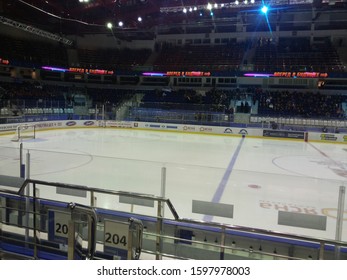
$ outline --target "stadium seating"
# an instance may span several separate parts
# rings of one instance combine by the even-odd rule
[[[295,45],[286,45],[288,44],[276,45],[269,42],[265,42],[257,46],[254,59],[255,69],[257,71],[264,72],[268,71],[272,72],[279,71],[299,71],[322,72],[340,72],[344,69],[336,51],[329,43],[321,43],[318,45],[311,45],[303,39],[305,41]]]

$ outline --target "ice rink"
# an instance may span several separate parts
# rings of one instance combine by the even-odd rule
[[[99,128],[91,129],[69,129],[38,131],[35,139],[22,141],[25,154],[30,153],[30,177],[35,179],[81,185],[98,188],[156,195],[162,196],[162,178],[163,166],[166,170],[165,197],[170,199],[181,218],[188,218],[264,229],[330,239],[335,239],[337,206],[338,201],[339,187],[347,185],[347,145],[235,137],[149,131]],[[278,210],[288,212],[327,216],[327,230],[316,230],[278,225]],[[19,176],[19,143],[11,141],[12,136],[0,136],[0,174],[4,175]],[[234,218],[215,217],[192,213],[192,200],[234,205]],[[132,209],[127,205],[100,195],[96,206],[155,215],[155,210],[137,206]],[[61,199],[84,203],[83,198],[75,197],[67,198],[50,188],[44,188],[39,190],[42,197],[53,199]],[[345,211],[343,230],[343,240],[347,242],[347,211]]]

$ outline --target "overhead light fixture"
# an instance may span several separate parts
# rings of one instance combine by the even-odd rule
[[[265,15],[268,11],[268,7],[267,6],[263,6],[261,9],[261,10]]]

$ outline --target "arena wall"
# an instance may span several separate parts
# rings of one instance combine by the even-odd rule
[[[239,137],[251,137],[273,139],[322,142],[333,143],[340,143],[347,144],[347,134],[339,133],[328,133],[276,130],[271,129],[251,128],[230,127],[182,124],[153,123],[149,122],[114,121],[80,120],[69,120],[59,121],[54,121],[36,122],[36,131],[55,129],[92,128],[108,128],[125,129],[148,130],[169,132],[194,133],[212,135],[225,135]],[[16,128],[18,124],[4,124],[0,126],[0,135],[10,134],[14,134]]]

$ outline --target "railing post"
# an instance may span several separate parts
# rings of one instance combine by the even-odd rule
[[[28,246],[29,240],[29,230],[30,210],[30,197],[29,199],[30,193],[30,185],[27,185],[25,191],[25,224],[24,222],[25,230],[25,240],[26,246]],[[25,175],[25,179],[30,179],[30,155],[29,150],[26,155]]]
[[[339,191],[338,203],[337,214],[336,229],[336,233],[335,237],[336,241],[341,241],[342,234],[343,220],[344,209],[345,193],[345,186],[340,186]],[[340,259],[340,246],[335,245],[335,259]]]
[[[20,153],[19,158],[20,163],[19,168],[20,166],[19,174],[20,172],[20,177],[23,178],[25,177],[25,169],[24,171],[25,166],[23,164],[23,143],[20,143],[19,152]]]
[[[37,239],[37,233],[36,229],[37,223],[36,225],[37,217],[37,208],[36,210],[37,195],[36,184],[34,183],[32,187],[33,187],[33,228],[34,246],[34,258],[37,259],[38,259]]]
[[[93,207],[97,207],[97,197],[95,197],[95,195],[94,191],[90,191],[90,206]]]
[[[24,161],[23,158],[24,157],[23,154],[23,144],[21,141],[19,148],[19,173],[21,178],[25,178],[26,170],[25,171],[26,167],[26,165],[22,162]]]
[[[225,254],[225,247],[224,249],[225,245],[225,227],[223,224],[222,229],[221,240],[220,255],[220,260],[224,260]]]
[[[68,223],[68,260],[74,260],[75,254],[75,224],[74,220],[69,220]]]
[[[158,202],[157,217],[158,220],[157,225],[156,250],[156,260],[161,260],[162,258],[162,246],[163,241],[161,236],[162,234],[163,228],[164,208],[164,202],[160,200]],[[166,168],[162,166],[161,173],[161,197],[165,199],[166,179]]]
[[[324,242],[320,242],[319,255],[319,260],[323,260],[324,258],[325,243]]]
[[[76,232],[75,234],[76,227],[75,223],[74,212],[79,213],[86,214],[88,218],[88,251],[85,259],[93,259],[96,248],[96,237],[97,217],[96,213],[94,209],[90,207],[84,207],[86,206],[76,204],[71,202],[68,206],[71,211],[71,219],[68,223],[68,259],[75,259]]]
[[[156,260],[161,260],[162,258],[162,239],[163,221],[162,211],[163,205],[162,207],[163,201],[159,200],[158,202],[157,217],[157,226],[156,235],[157,233],[156,242]]]
[[[162,167],[161,172],[161,191],[160,196],[163,198],[167,197],[166,196],[166,167]],[[164,205],[162,205],[162,215],[164,218]]]

